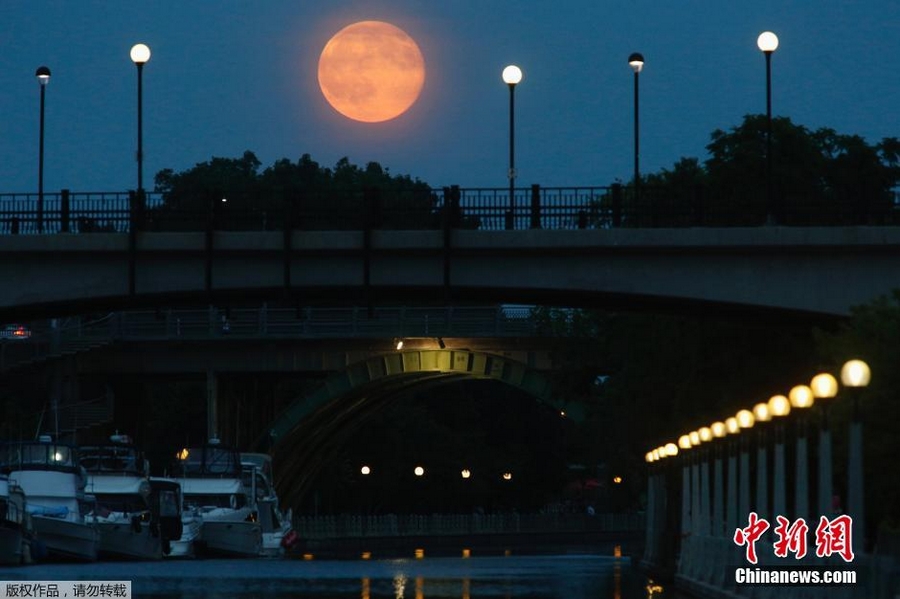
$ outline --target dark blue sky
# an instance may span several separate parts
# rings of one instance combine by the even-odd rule
[[[900,5],[896,0],[841,1],[763,0],[752,2],[634,0],[630,2],[455,0],[441,3],[420,1],[148,0],[143,2],[4,0],[0,4],[0,193],[37,191],[39,88],[33,72],[42,64],[53,70],[46,97],[45,190],[123,190],[136,187],[136,70],[127,53],[136,41],[148,44],[154,54],[144,70],[144,186],[160,168],[186,169],[215,155],[233,157],[250,148],[266,165],[283,156],[294,160],[305,152],[327,167],[343,156],[360,165],[375,159],[396,174],[409,174],[433,185],[505,186],[508,152],[508,92],[499,75],[506,64],[517,63],[526,75],[516,90],[516,159],[520,185],[605,185],[617,178],[630,179],[632,167],[633,76],[626,59],[635,50],[647,58],[641,78],[641,162],[644,173],[671,166],[680,156],[706,157],[705,147],[713,129],[737,126],[745,114],[765,112],[765,60],[756,46],[756,35],[767,29],[777,32],[781,43],[773,58],[773,111],[811,128],[826,126],[875,141],[900,134]],[[327,105],[315,82],[318,57],[329,36],[354,21],[385,20],[402,28],[420,43],[428,72],[421,99],[403,117],[379,125],[346,120]]]

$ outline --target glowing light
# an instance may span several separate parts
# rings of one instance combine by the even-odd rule
[[[820,373],[813,377],[809,386],[813,394],[817,398],[826,399],[836,397],[838,390],[838,384],[834,376],[828,373]]]
[[[701,442],[700,438],[699,431],[691,431],[688,435],[692,446],[698,446]]]
[[[623,478],[622,477],[617,475],[618,476],[614,476],[613,479],[614,484],[620,484],[623,482]]]
[[[676,456],[679,450],[678,446],[674,443],[670,442],[665,445],[665,449],[667,456],[672,457]]]
[[[699,437],[701,442],[707,442],[711,441],[713,437],[712,433],[711,428],[703,426],[698,431]]]
[[[791,407],[790,401],[783,395],[774,395],[768,401],[768,406],[769,410],[774,417],[782,417],[787,415],[790,413]]]
[[[724,422],[718,421],[712,423],[710,427],[712,433],[715,438],[721,438],[725,437],[728,431]]]
[[[360,470],[361,474],[364,475],[368,475],[372,472],[371,471],[370,467],[367,465],[363,465]]]
[[[466,468],[461,471],[461,476],[463,479],[467,479],[471,477],[471,472],[470,470]]]
[[[790,403],[793,408],[810,408],[814,403],[815,399],[811,389],[805,385],[797,385],[791,389],[788,396]]]
[[[515,65],[509,65],[502,70],[502,78],[505,83],[509,85],[516,85],[522,81],[523,74],[520,68]]]
[[[176,453],[176,458],[183,461],[187,459],[189,455],[189,451],[187,448],[183,448],[182,450]]]
[[[421,466],[416,466],[414,470],[414,472],[415,476],[420,477],[424,475],[425,471],[423,467]]]
[[[867,363],[862,360],[854,359],[846,362],[842,367],[840,375],[842,383],[847,387],[866,387],[870,382],[871,376],[871,372]]]
[[[148,46],[142,43],[138,43],[133,46],[130,51],[130,58],[135,64],[140,65],[147,63],[151,56],[151,52]]]
[[[423,548],[416,548],[414,551],[414,555],[416,559],[423,559],[425,555],[425,552]]]
[[[778,37],[773,32],[765,31],[758,36],[757,43],[759,49],[764,52],[774,52],[777,48],[779,44]]]
[[[756,422],[766,422],[771,420],[772,416],[767,402],[761,402],[756,404],[753,408],[753,414]]]
[[[743,409],[738,412],[735,417],[737,421],[738,425],[741,429],[745,429],[752,428],[754,424],[755,420],[753,413],[749,410]]]
[[[685,434],[680,436],[678,440],[678,446],[682,449],[690,449],[692,446],[689,435]]]
[[[510,472],[504,472],[502,475],[503,480],[510,481],[508,480],[512,480],[512,473]]]
[[[740,431],[740,427],[736,418],[734,417],[730,417],[725,420],[725,424],[728,434],[735,434]]]

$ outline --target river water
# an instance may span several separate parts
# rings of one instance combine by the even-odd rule
[[[91,564],[44,564],[13,568],[0,568],[0,581],[132,581],[132,597],[162,599],[235,599],[263,598],[286,599],[470,599],[481,598],[526,599],[607,599],[672,598],[668,593],[648,593],[648,580],[628,558],[586,554],[560,555],[505,555],[481,556],[463,554],[457,557],[410,557],[379,559],[366,555],[355,559],[208,560],[145,562],[99,562]]]

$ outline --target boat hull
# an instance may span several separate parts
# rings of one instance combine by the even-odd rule
[[[18,565],[22,563],[25,555],[25,536],[20,526],[14,525],[0,525],[0,564],[5,565]]]
[[[208,520],[204,518],[201,535],[202,539],[201,545],[206,553],[242,557],[256,557],[260,555],[262,540],[262,535],[260,526],[256,522],[220,520]]]
[[[131,525],[124,522],[108,523],[100,522],[98,525],[100,536],[99,546],[98,550],[101,557],[107,557],[117,559],[152,560],[162,559],[162,544],[159,536],[152,535],[148,524],[143,523],[140,532],[135,532]]]
[[[99,532],[95,526],[49,517],[34,515],[32,519],[33,525],[37,538],[46,546],[49,556],[63,559],[89,562],[97,560],[99,541]]]

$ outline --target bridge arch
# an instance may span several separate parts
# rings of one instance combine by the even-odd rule
[[[555,396],[551,381],[540,372],[523,363],[503,356],[475,351],[450,349],[401,351],[377,355],[350,365],[344,370],[332,375],[316,390],[293,401],[271,425],[267,436],[256,443],[262,449],[268,448],[274,459],[277,472],[279,494],[290,505],[297,501],[313,482],[323,461],[322,457],[338,448],[368,416],[407,392],[418,391],[466,379],[495,380],[519,389],[569,418],[580,420],[582,416],[579,406],[571,405]]]

